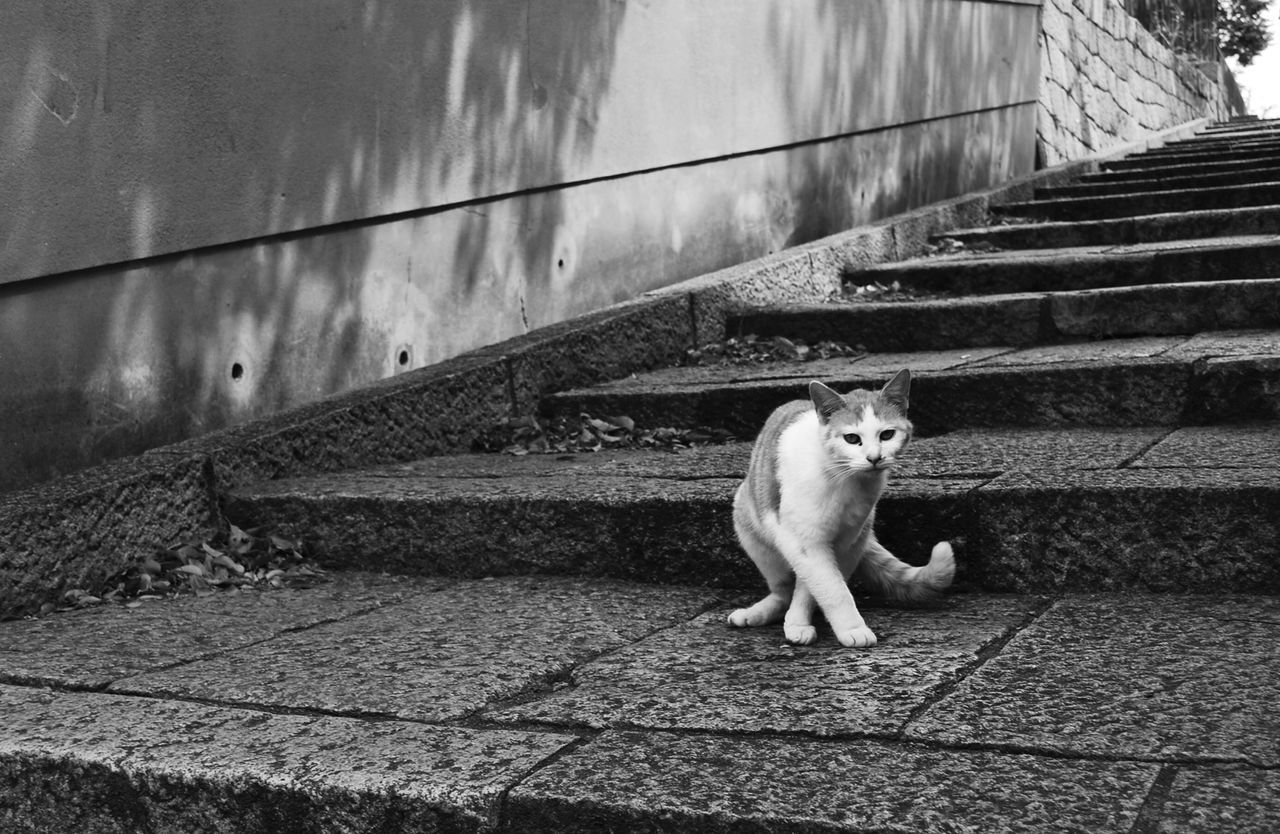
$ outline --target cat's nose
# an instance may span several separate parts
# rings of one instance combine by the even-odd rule
[[[866,457],[867,462],[873,466],[878,465],[882,458],[882,455],[878,454],[868,454]]]

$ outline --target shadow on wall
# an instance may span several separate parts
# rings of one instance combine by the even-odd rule
[[[0,224],[4,254],[0,282],[0,490],[101,460],[189,436],[386,375],[394,361],[364,331],[385,314],[365,309],[371,235],[342,232],[288,246],[290,233],[559,182],[567,161],[590,150],[595,128],[594,108],[609,84],[615,38],[627,3],[577,3],[570,19],[537,19],[541,3],[403,2],[325,5],[308,2],[169,5],[159,0],[89,4],[65,0],[0,9],[0,79],[16,79],[0,97]],[[555,229],[559,202],[552,192],[535,202],[538,217],[522,216],[518,205],[490,224],[480,211],[456,242],[455,264],[481,263],[495,236],[510,238],[511,227]],[[452,293],[465,297],[492,290],[477,269],[448,276]],[[523,240],[529,259],[553,260],[555,239],[545,234]],[[423,264],[403,262],[406,295]],[[151,257],[128,270],[90,268]],[[550,83],[570,106],[548,107]],[[270,242],[230,244],[263,235],[278,235]],[[194,254],[158,256],[211,245]]]
[[[1035,39],[1028,37],[1039,7],[950,2],[883,4],[821,0],[817,7],[818,25],[796,25],[797,8],[788,4],[774,7],[771,49],[784,76],[785,96],[798,103],[790,112],[812,123],[803,129],[816,132],[826,112],[858,113],[867,125],[899,125],[1036,101],[1039,62]],[[837,231],[987,185],[991,170],[1007,171],[1010,148],[993,141],[994,135],[971,136],[959,154],[941,138],[947,130],[939,124],[884,133],[805,157],[806,165],[793,171],[792,232],[785,245],[799,245]],[[815,30],[831,35],[818,43],[811,36]],[[844,176],[823,175],[832,170],[842,171]]]

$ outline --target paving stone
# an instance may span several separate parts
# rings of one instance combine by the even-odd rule
[[[488,713],[488,717],[504,721],[535,721],[574,726],[709,730],[725,732],[799,732],[822,736],[894,734],[936,691],[976,662],[980,650],[1012,632],[1041,604],[1033,598],[959,595],[948,598],[938,607],[905,610],[864,606],[864,615],[880,640],[876,648],[860,651],[841,647],[821,624],[818,643],[802,648],[785,643],[780,626],[736,630],[725,623],[729,607],[709,612],[684,625],[662,631],[634,645],[608,654],[573,671],[571,686],[534,701]]]
[[[1069,755],[1166,761],[1234,761],[1272,768],[1280,765],[1280,717],[1272,707],[1280,693],[1280,600],[1273,597],[1219,597],[1199,596],[1118,596],[1062,599],[938,704],[933,705],[907,728],[908,738],[951,745],[980,743]]]
[[[1271,423],[1184,427],[1172,432],[1134,460],[1130,466],[1140,468],[1280,469],[1280,424]]]
[[[228,703],[319,710],[335,713],[384,715],[414,720],[443,721],[461,718],[493,702],[548,685],[575,664],[606,650],[622,647],[653,630],[684,620],[705,608],[715,599],[701,590],[570,579],[523,577],[499,580],[465,582],[431,591],[370,614],[282,636],[237,652],[119,681],[111,690],[152,696],[200,698]]]
[[[1167,797],[1159,810],[1159,823],[1153,830],[1159,834],[1273,834],[1280,829],[1280,805],[1274,799],[1280,796],[1280,772],[1235,768],[1197,768],[1180,769],[1174,778]]]
[[[1134,338],[1029,347],[973,363],[977,367],[1019,367],[1068,363],[1107,361],[1122,362],[1136,358],[1149,358],[1163,355],[1188,342],[1185,337],[1140,337]]]
[[[57,831],[262,831],[477,831],[494,827],[502,794],[533,768],[573,740],[565,735],[436,727],[400,722],[370,722],[323,716],[284,715],[137,698],[0,686],[0,825],[9,834]]]
[[[443,587],[449,580],[425,580],[346,573],[332,582],[310,588],[219,593],[210,596],[148,601],[136,608],[110,605],[33,619],[0,623],[0,681],[99,689],[120,678],[243,648],[288,631],[305,628],[400,601],[406,595],[423,593]]]
[[[1078,470],[1065,469],[1055,472],[1009,472],[984,484],[971,495],[956,523],[972,520],[966,534],[968,550],[976,555],[964,562],[968,580],[990,590],[1047,593],[1067,591],[1195,591],[1280,592],[1280,563],[1273,557],[1280,542],[1280,521],[1273,508],[1280,504],[1280,477],[1274,469],[1156,469]]]
[[[1168,428],[1102,428],[1058,429],[966,429],[935,437],[913,440],[893,477],[936,477],[944,475],[996,474],[1011,471],[1041,471],[1065,469],[1100,469],[1117,468],[1137,456],[1170,432]]]
[[[942,751],[864,741],[835,744],[803,740],[609,732],[536,773],[513,790],[509,798],[511,817],[524,832],[545,832],[578,829],[601,831],[663,830],[697,832],[764,831],[849,832],[1037,832],[1060,831],[1129,832],[1156,771],[1152,765],[1123,762],[1084,762],[974,751]]]
[[[1261,330],[1227,331],[1201,333],[1187,340],[1169,352],[1171,358],[1183,357],[1196,359],[1203,358],[1234,357],[1280,357],[1280,330],[1267,329]]]

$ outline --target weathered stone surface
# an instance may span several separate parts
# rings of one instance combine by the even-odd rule
[[[65,590],[93,589],[161,545],[166,546],[212,532],[216,527],[218,511],[209,459],[199,456],[179,456],[164,460],[134,458],[112,463],[26,490],[0,495],[0,619],[33,613],[45,602],[57,602]]]
[[[1167,797],[1159,809],[1158,834],[1271,834],[1280,829],[1280,806],[1273,800],[1280,795],[1280,772],[1235,768],[1215,768],[1197,767],[1180,769],[1174,778]]]
[[[1059,249],[988,251],[920,259],[870,268],[849,276],[852,282],[889,284],[896,281],[908,287],[973,294],[1061,291],[1213,280],[1257,280],[1280,277],[1280,238],[1272,234],[1225,239],[1163,240],[1120,246],[1081,246]]]
[[[1158,591],[1203,591],[1207,589],[1271,593],[1280,590],[1280,566],[1273,557],[1280,542],[1280,524],[1273,509],[1280,500],[1280,477],[1274,469],[1132,469],[1128,470],[1064,470],[1049,473],[1011,472],[994,479],[973,493],[969,507],[976,522],[969,529],[969,549],[980,556],[967,564],[971,579],[987,589],[1024,592],[1145,590]]]
[[[1022,367],[1071,363],[1090,363],[1102,360],[1121,363],[1134,359],[1142,359],[1165,355],[1188,340],[1183,337],[1143,337],[1027,347],[1020,350],[981,360],[973,363],[974,367]]]
[[[1150,334],[1192,333],[1232,328],[1280,327],[1280,280],[1257,279],[1238,281],[1195,282],[1134,288],[1112,288],[1070,293],[1056,293],[1046,299],[1055,331],[1062,335],[1095,338]],[[1192,340],[1172,354],[1196,352],[1199,342]]]
[[[872,352],[926,351],[979,346],[1032,344],[1040,340],[1040,297],[1029,293],[975,298],[944,299],[935,301],[846,304],[795,305],[750,310],[730,320],[727,326],[732,334],[779,335],[808,341],[833,340],[863,345]]]
[[[521,573],[590,575],[731,586],[749,579],[752,569],[738,558],[728,510],[738,479],[712,478],[699,480],[635,479],[585,474],[555,478],[536,475],[504,478],[398,479],[354,474],[268,485],[230,499],[226,512],[240,524],[270,523],[283,534],[303,537],[326,566],[345,569],[381,569],[400,573],[463,576]]]
[[[777,738],[749,738],[609,732],[524,780],[509,796],[510,817],[522,831],[609,830],[891,832],[954,831],[1013,832],[1054,831],[1129,832],[1156,771],[1153,765],[1121,762],[1080,762],[973,751],[930,750],[863,741],[836,744]]]
[[[1224,186],[1091,197],[1081,197],[1007,204],[998,207],[999,211],[1021,217],[1031,217],[1055,220],[1069,220],[1132,216],[1213,208],[1222,209],[1255,206],[1273,205],[1280,201],[1280,183],[1256,183],[1248,185]],[[1192,157],[1175,157],[1182,161],[1189,161]]]
[[[118,681],[112,691],[159,696],[209,699],[226,703],[323,710],[332,713],[384,715],[413,720],[442,721],[461,718],[495,702],[550,685],[574,665],[607,650],[622,647],[652,631],[690,618],[713,601],[706,591],[571,579],[522,577],[508,579],[465,582],[423,592],[375,612],[281,636],[237,652]]]
[[[923,371],[912,380],[911,417],[921,435],[975,426],[1171,425],[1180,421],[1188,407],[1191,362],[1162,358],[1065,362],[1052,365],[998,368],[970,367],[978,361],[996,353],[1007,355],[1006,364],[1016,364],[1019,354],[995,348],[971,348],[924,357],[932,368],[950,362],[943,370]],[[772,377],[739,382],[740,372],[735,368],[676,369],[626,382],[571,391],[546,399],[548,409],[561,413],[624,414],[646,426],[706,426],[722,428],[740,437],[753,437],[775,407],[789,400],[807,397],[807,381],[816,377],[841,390],[882,386],[892,372],[902,367],[921,370],[910,354],[879,354],[851,363],[829,365],[831,373],[820,362],[783,364]],[[767,366],[750,373],[768,377]]]
[[[1280,427],[1273,423],[1183,427],[1174,431],[1137,457],[1130,465],[1135,468],[1273,469],[1280,470]]]
[[[1166,169],[1162,169],[1158,177],[1147,171],[1148,177],[1123,180],[1115,180],[1095,182],[1082,182],[1065,186],[1037,188],[1037,199],[1054,199],[1064,197],[1089,196],[1131,193],[1137,191],[1157,191],[1190,188],[1249,184],[1280,179],[1280,167],[1274,159],[1263,162],[1246,171],[1194,171],[1183,173],[1171,173]]]
[[[343,574],[335,580],[313,588],[218,593],[210,596],[146,601],[135,609],[110,605],[40,618],[0,623],[0,681],[99,689],[120,678],[168,667],[224,652],[238,650],[287,632],[342,618],[400,601],[404,596],[427,593],[447,585],[449,580],[426,580],[365,574]]]
[[[1151,596],[1108,597],[1062,599],[953,692],[909,724],[907,738],[946,744],[982,743],[1062,754],[1172,761],[1235,761],[1273,768],[1280,764],[1280,751],[1275,742],[1280,726],[1273,704],[1280,695],[1280,601],[1272,597]]]
[[[573,740],[566,736],[495,730],[484,731],[219,708],[190,703],[0,686],[0,709],[6,717],[0,729],[0,828],[13,834],[59,831],[129,832],[146,830],[225,832],[324,831],[376,832],[392,830],[473,831],[493,828],[502,794],[532,769]]]
[[[573,726],[705,730],[725,732],[799,732],[821,736],[892,735],[941,687],[976,663],[980,650],[1013,632],[1041,605],[1035,598],[961,595],[945,598],[938,607],[907,610],[863,606],[864,615],[880,641],[875,648],[863,651],[846,649],[820,624],[818,643],[803,648],[784,641],[781,626],[737,629],[726,624],[729,607],[714,611],[575,669],[571,685],[541,699],[487,713],[487,717],[503,721],[534,721]]]
[[[1012,471],[1044,472],[1065,469],[1117,469],[1144,451],[1159,439],[1169,434],[1170,429],[1090,427],[1074,429],[966,429],[939,436],[913,440],[897,469],[894,477],[927,477],[994,474]]]
[[[1259,347],[1259,354],[1240,356],[1221,355],[1212,357],[1197,363],[1193,384],[1193,408],[1188,416],[1195,422],[1211,423],[1225,421],[1272,420],[1280,418],[1280,355],[1260,353],[1264,348]]]
[[[467,449],[478,432],[509,416],[512,408],[507,367],[502,357],[473,353],[373,383],[366,387],[247,424],[148,452],[143,458],[161,458],[193,454],[207,455],[213,462],[220,490],[248,482],[404,460]]]
[[[521,414],[533,413],[539,397],[546,393],[571,387],[587,385],[677,363],[695,343],[688,299],[680,294],[645,297],[613,306],[598,312],[546,327],[482,350],[477,353],[503,356],[510,365],[515,399],[513,407]]]

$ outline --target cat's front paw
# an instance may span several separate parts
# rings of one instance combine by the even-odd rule
[[[866,626],[835,633],[837,638],[843,646],[857,648],[867,648],[875,646],[877,642],[876,635]]]
[[[814,643],[817,638],[817,631],[815,627],[811,625],[796,625],[783,623],[784,637],[790,643],[797,645],[808,645]]]
[[[768,624],[768,620],[762,613],[757,611],[753,608],[742,608],[732,611],[728,616],[727,621],[730,626],[737,627],[754,627]]]

